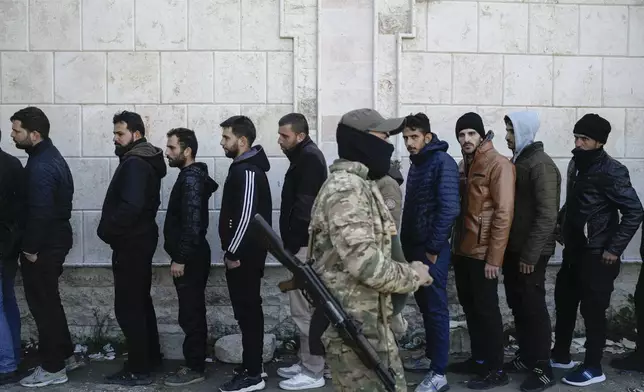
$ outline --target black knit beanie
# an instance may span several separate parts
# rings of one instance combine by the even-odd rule
[[[590,113],[585,115],[575,124],[573,132],[575,134],[585,135],[586,136],[601,143],[606,143],[609,134],[611,130],[611,125],[607,120],[595,113]]]
[[[455,130],[457,139],[458,138],[459,132],[465,129],[472,129],[476,131],[482,137],[480,138],[485,138],[485,134],[486,134],[482,119],[478,114],[472,112],[468,112],[462,116],[457,120]]]

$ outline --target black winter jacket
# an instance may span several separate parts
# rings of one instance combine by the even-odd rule
[[[206,238],[209,221],[208,203],[211,196],[218,188],[218,184],[208,175],[208,166],[200,161],[182,168],[171,192],[164,224],[164,248],[173,262],[181,264],[190,263],[198,254],[201,249],[208,245]]]
[[[73,243],[71,226],[70,222],[74,189],[73,177],[67,163],[49,138],[26,150],[29,155],[28,161],[25,167],[26,175],[26,206],[25,229],[22,241],[22,251],[32,254],[51,248],[62,248],[71,249]]]
[[[611,157],[602,149],[588,165],[587,169],[578,172],[575,163],[575,157],[571,160],[568,169],[568,177],[566,203],[559,214],[559,218],[565,246],[572,248],[584,248],[596,252],[607,251],[616,256],[621,255],[641,224],[644,214],[641,203],[636,192],[631,184],[628,169],[619,162]],[[620,223],[619,212],[622,216]]]
[[[316,144],[308,137],[286,154],[290,161],[290,165],[286,173],[281,195],[281,204],[279,222],[280,234],[286,249],[295,254],[303,247],[308,246],[308,227],[310,222],[313,203],[322,185],[327,178],[326,160]]]
[[[0,149],[0,262],[3,260],[13,260],[17,259],[19,250],[18,243],[22,229],[21,215],[25,199],[24,192],[24,169],[19,159],[5,152]]]
[[[99,238],[113,247],[119,245],[119,239],[130,238],[145,235],[158,234],[158,227],[155,220],[160,203],[160,194],[161,180],[167,172],[162,150],[152,145],[143,138],[135,142],[132,148],[120,158],[120,162],[114,174],[107,191],[103,205],[101,219],[97,231]]]
[[[272,225],[272,203],[270,187],[266,173],[270,170],[270,164],[264,151],[261,146],[254,146],[252,149],[234,159],[229,169],[223,190],[221,210],[219,218],[219,233],[222,249],[229,260],[239,260],[243,262],[258,262],[262,264],[256,266],[263,268],[267,252],[258,239],[251,221],[255,214],[259,213],[268,223]]]

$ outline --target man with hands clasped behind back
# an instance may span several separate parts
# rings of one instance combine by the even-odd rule
[[[179,168],[180,172],[170,194],[164,226],[164,248],[172,260],[171,271],[177,292],[179,303],[179,323],[185,334],[183,349],[185,364],[165,380],[167,386],[184,386],[204,380],[207,338],[205,291],[211,264],[211,250],[206,238],[209,222],[208,201],[219,185],[208,175],[208,166],[202,162],[195,162],[198,149],[198,142],[193,130],[182,128],[169,130],[166,151],[169,166]]]

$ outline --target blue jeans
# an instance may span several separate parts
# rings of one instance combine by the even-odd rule
[[[0,261],[0,373],[8,373],[17,370],[21,357],[21,340],[20,333],[21,325],[20,314],[15,295],[14,284],[18,266],[17,261]]]
[[[435,265],[426,258],[423,248],[413,252],[416,257],[408,260],[420,260],[429,266],[429,272],[434,280],[431,286],[419,288],[414,295],[423,318],[426,338],[426,357],[431,360],[430,369],[439,374],[444,375],[448,361],[450,332],[447,290],[448,273],[451,256],[450,246],[447,242],[439,254]]]

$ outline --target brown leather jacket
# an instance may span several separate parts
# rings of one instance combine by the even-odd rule
[[[496,151],[491,140],[494,134],[490,133],[471,157],[465,158],[459,165],[461,205],[461,213],[455,225],[453,244],[453,250],[455,254],[485,261],[491,265],[502,266],[514,213],[515,177],[515,169],[510,160]]]

